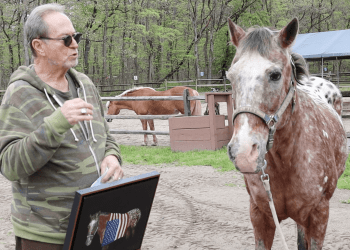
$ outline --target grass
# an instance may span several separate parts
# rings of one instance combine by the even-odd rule
[[[226,147],[219,150],[213,151],[205,151],[207,150],[199,151],[177,152],[171,151],[170,147],[151,147],[133,146],[129,146],[121,145],[121,152],[123,157],[123,161],[127,163],[134,164],[156,165],[163,164],[174,164],[180,166],[187,166],[204,165],[211,166],[222,171],[229,171],[236,170],[234,166],[227,156],[227,151]]]
[[[346,168],[344,172],[340,178],[339,178],[337,186],[340,189],[346,189],[350,190],[350,158],[349,156],[346,162]],[[350,203],[350,198],[349,201]]]
[[[350,198],[347,200],[342,200],[341,203],[348,204],[350,204]]]
[[[120,145],[124,163],[135,164],[149,165],[172,164],[180,166],[191,166],[202,165],[211,166],[221,171],[237,171],[227,155],[227,151],[226,147],[215,151],[199,151],[177,152],[171,151],[170,147],[153,147],[131,146]],[[340,189],[346,189],[350,190],[350,157],[347,158],[346,165],[346,169],[338,181],[337,187]],[[350,199],[346,202],[350,203]]]

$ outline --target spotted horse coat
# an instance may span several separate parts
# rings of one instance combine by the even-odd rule
[[[332,106],[341,117],[341,115],[342,110],[343,106],[342,97],[341,91],[331,82],[325,79],[317,77],[305,77],[301,80],[303,81],[304,85],[298,85],[298,88],[312,96],[313,96],[313,99],[318,99],[322,100]]]

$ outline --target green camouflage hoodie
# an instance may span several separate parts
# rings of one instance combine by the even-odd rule
[[[14,226],[15,235],[26,239],[63,245],[65,237],[74,197],[75,191],[89,187],[99,177],[99,166],[105,156],[116,155],[121,163],[120,151],[118,145],[110,134],[108,126],[104,118],[103,107],[101,100],[95,87],[87,76],[72,69],[67,72],[77,85],[79,97],[93,105],[93,119],[91,123],[87,122],[71,126],[61,112],[56,90],[42,81],[36,74],[33,66],[22,66],[10,77],[10,84],[4,96],[0,109],[0,156],[1,172],[8,180],[12,181],[13,198],[12,203],[12,222]],[[85,126],[85,132],[81,127]]]

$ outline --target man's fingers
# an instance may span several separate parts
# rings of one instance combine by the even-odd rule
[[[107,174],[103,177],[101,181],[104,183],[109,182],[111,182],[119,180],[123,178],[124,174],[121,168],[117,169],[108,169]]]
[[[93,106],[79,98],[74,98],[76,99],[70,100],[65,102],[61,108],[62,113],[71,125],[74,125],[81,121],[87,121],[92,120],[93,110]]]

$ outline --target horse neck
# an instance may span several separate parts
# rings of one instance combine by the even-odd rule
[[[118,108],[116,109],[124,109],[133,110],[133,103],[136,101],[118,101],[117,104],[114,105],[117,105]]]
[[[103,242],[104,234],[106,227],[108,221],[109,215],[102,215],[104,214],[100,215],[98,225],[98,229],[97,231],[99,235],[100,239],[100,243],[102,244]]]
[[[300,118],[302,114],[301,100],[305,97],[297,94],[295,106],[293,113],[291,103],[288,107],[281,118],[282,123],[280,129],[278,126],[274,138],[274,145],[271,150],[272,155],[277,156],[281,160],[286,163],[290,162],[291,158],[293,154],[293,150],[295,150],[295,142],[298,132],[302,127],[302,123]]]

